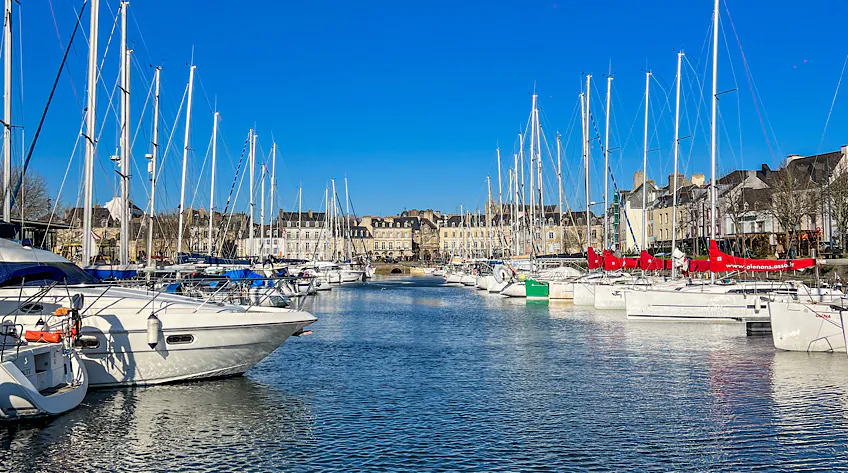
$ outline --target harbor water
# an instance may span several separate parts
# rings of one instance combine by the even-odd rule
[[[311,335],[290,340],[244,377],[146,388],[92,391],[80,408],[60,417],[22,425],[0,426],[0,471],[40,472],[91,471],[177,472],[368,471],[762,471],[811,469],[846,470],[848,464],[848,357],[844,355],[777,352],[769,337],[746,337],[741,327],[667,323],[626,322],[623,312],[577,308],[567,303],[537,303],[507,298],[464,287],[447,287],[436,277],[398,278],[340,287],[311,298],[305,307],[319,317]]]

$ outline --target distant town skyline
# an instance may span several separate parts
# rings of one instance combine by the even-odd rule
[[[681,173],[709,172],[707,94],[710,86],[708,44],[712,3],[663,0],[634,9],[631,3],[571,4],[551,2],[429,3],[415,4],[379,1],[357,6],[346,2],[245,4],[235,9],[220,1],[131,3],[129,40],[134,51],[132,94],[134,145],[133,201],[145,208],[147,180],[144,154],[149,152],[151,109],[148,95],[154,66],[163,65],[161,147],[171,140],[157,193],[157,208],[177,208],[184,113],[175,121],[188,77],[188,62],[197,65],[191,137],[187,205],[209,207],[208,152],[214,107],[221,113],[216,208],[222,211],[229,197],[239,211],[247,211],[247,181],[232,182],[249,127],[258,129],[260,161],[269,154],[273,138],[279,146],[276,208],[297,209],[297,187],[303,185],[303,209],[321,210],[325,186],[333,177],[342,200],[346,175],[357,215],[391,215],[408,208],[435,208],[447,213],[483,207],[486,199],[486,174],[496,183],[495,148],[499,143],[503,153],[504,193],[516,135],[526,122],[534,86],[540,97],[542,123],[550,147],[557,131],[563,134],[566,196],[575,210],[584,205],[576,105],[586,72],[593,74],[592,113],[596,129],[602,129],[606,71],[613,70],[611,166],[619,186],[626,189],[641,161],[645,68],[652,71],[649,178],[662,182],[670,173],[676,52],[685,49],[682,132]],[[803,5],[784,1],[722,2],[719,86],[721,120],[719,173],[769,163],[776,168],[788,153],[808,155],[837,149],[848,140],[839,134],[848,124],[848,99],[834,94],[847,54],[837,28],[822,28],[823,20],[845,16],[848,5],[816,0]],[[34,132],[82,2],[52,6],[37,4],[16,5],[14,115],[16,163]],[[45,176],[55,198],[74,152],[60,199],[69,207],[78,203],[83,141],[78,139],[85,99],[86,11],[30,167]],[[113,197],[116,177],[109,159],[117,143],[117,95],[109,102],[117,76],[117,29],[101,72],[98,118],[103,131],[99,139],[95,200],[102,205]],[[101,55],[105,50],[119,2],[101,0]],[[601,142],[593,142],[592,200],[601,200]],[[553,177],[547,177],[546,192],[555,196]]]

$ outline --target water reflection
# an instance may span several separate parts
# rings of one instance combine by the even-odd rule
[[[288,342],[242,378],[204,383],[94,393],[83,408],[49,422],[0,431],[0,450],[6,454],[2,467],[12,471],[119,470],[160,471],[533,471],[537,470],[692,471],[794,470],[813,467],[835,470],[848,468],[848,357],[776,352],[769,338],[748,338],[741,326],[628,322],[621,311],[596,311],[567,304],[532,304],[466,288],[441,286],[437,278],[390,278],[367,284],[337,288],[309,300],[307,308],[319,316],[313,335]]]

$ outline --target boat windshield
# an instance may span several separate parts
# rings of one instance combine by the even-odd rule
[[[0,263],[0,287],[21,286],[19,285],[34,286],[44,285],[54,282],[61,282],[69,285],[97,283],[97,280],[71,262],[47,262],[43,263],[23,262],[11,262],[9,263]]]

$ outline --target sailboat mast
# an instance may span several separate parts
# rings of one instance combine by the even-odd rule
[[[4,30],[4,34],[3,38],[4,48],[3,56],[4,60],[4,108],[3,147],[3,222],[11,222],[11,142],[12,86],[12,16],[13,0],[5,0]]]
[[[529,175],[530,194],[529,227],[528,229],[530,237],[529,239],[530,243],[531,255],[535,246],[535,230],[536,224],[535,220],[536,214],[535,202],[536,198],[535,191],[535,179],[536,171],[535,167],[536,155],[535,151],[536,131],[535,121],[536,117],[537,94],[534,93],[532,97],[532,104],[530,128],[530,150],[529,148],[530,159],[528,171]]]
[[[87,99],[86,132],[84,195],[82,243],[82,266],[89,265],[94,254],[92,228],[93,182],[93,175],[96,131],[96,106],[97,84],[99,14],[99,0],[91,0],[91,6],[89,40]],[[12,144],[7,140],[3,144],[8,147]],[[9,202],[8,198],[4,201]]]
[[[563,210],[562,212],[563,204],[562,176],[561,157],[561,137],[558,131],[556,136],[557,154],[557,170],[558,192],[559,229],[560,237],[560,252],[564,253],[565,243],[565,237],[563,231]]]
[[[498,209],[497,214],[499,219],[498,226],[499,230],[499,234],[503,234],[503,202],[502,189],[501,166],[501,160],[500,149],[498,145],[497,150],[497,156],[498,178]]]
[[[255,152],[256,134],[252,128],[249,133],[249,165],[249,234],[249,252],[248,256],[254,256],[256,250],[256,246],[254,240],[254,221],[255,201],[254,192],[255,170]]]
[[[276,218],[274,212],[276,179],[275,181],[276,158],[277,149],[275,141],[272,145],[271,155],[272,157],[272,163],[270,185],[270,204],[269,219],[270,235],[272,239],[277,237],[274,231],[274,225]]]
[[[208,238],[207,246],[208,248],[209,256],[214,256],[213,243],[213,231],[214,209],[215,182],[217,147],[217,134],[218,128],[219,114],[216,110],[213,114],[212,152],[211,174],[210,195],[209,217]]]
[[[518,238],[519,232],[518,208],[519,198],[518,171],[518,155],[514,153],[514,169],[512,173],[512,177],[514,184],[513,189],[514,193],[513,210],[513,233],[512,231],[514,251],[513,256],[517,256],[519,253],[519,242]]]
[[[587,251],[591,244],[591,227],[590,208],[591,204],[590,199],[590,144],[591,140],[590,125],[591,116],[590,114],[591,92],[591,74],[587,74],[586,79],[585,114],[585,164],[585,187],[586,197],[586,232]]]
[[[716,197],[716,178],[717,126],[717,93],[718,41],[719,19],[719,0],[715,0],[714,5],[713,40],[712,81],[711,118],[711,162],[710,203],[711,207],[710,212],[710,235],[711,241],[715,241]],[[711,280],[715,282],[715,273],[711,272]]]
[[[488,257],[492,259],[492,242],[491,221],[492,215],[491,210],[492,194],[490,177],[488,175],[486,178],[487,181],[488,193],[489,198],[487,199],[486,210],[487,239],[488,251]]]
[[[351,238],[352,236],[350,230],[350,207],[349,193],[348,182],[347,177],[344,178],[345,188],[345,195],[346,199],[345,204],[345,216],[344,220],[345,230],[345,255],[347,260],[350,260],[352,256],[351,253],[351,249],[352,243]]]
[[[648,144],[649,103],[650,80],[652,73],[648,71],[646,74],[645,105],[644,126],[643,168],[642,183],[642,233],[641,250],[646,250],[647,246],[647,166]]]
[[[330,228],[332,243],[333,256],[331,260],[334,261],[336,260],[337,254],[336,238],[338,234],[336,230],[337,224],[337,214],[336,195],[335,180],[331,178],[332,194],[331,192],[332,205],[331,224]]]
[[[122,92],[121,99],[120,173],[121,183],[120,190],[121,194],[119,202],[121,206],[120,237],[120,265],[127,265],[129,261],[128,251],[130,227],[129,191],[130,129],[130,52],[127,47],[127,17],[128,1],[122,1],[120,5],[121,15],[121,43],[120,48],[121,64],[120,71]]]
[[[298,198],[298,231],[297,254],[298,259],[302,259],[301,253],[302,247],[302,187],[299,187]]]
[[[542,248],[546,248],[547,244],[547,234],[544,230],[545,219],[544,198],[543,169],[543,165],[541,153],[541,146],[542,134],[538,108],[535,113],[536,139],[536,157],[538,193],[539,224],[542,240]]]
[[[185,209],[185,191],[187,164],[189,150],[190,128],[190,123],[192,106],[193,86],[195,70],[196,66],[192,64],[190,68],[187,103],[184,141],[180,198],[178,226],[177,259],[182,252],[184,213]]]
[[[605,129],[604,152],[604,208],[603,231],[603,245],[604,249],[609,249],[609,217],[608,213],[609,207],[608,197],[609,193],[609,141],[610,121],[611,99],[611,85],[613,78],[611,74],[607,78],[606,104],[605,117]]]
[[[260,251],[260,255],[264,256],[264,244],[266,235],[265,232],[265,195],[266,173],[266,166],[264,162],[260,169],[260,234],[260,240],[259,245]]]
[[[678,182],[679,133],[680,104],[681,84],[682,77],[681,72],[682,60],[684,53],[680,51],[677,58],[676,102],[675,107],[674,144],[673,158],[674,162],[673,167],[672,210],[672,226],[671,249],[672,253],[676,249],[677,225]],[[672,263],[671,274],[673,280],[676,276],[676,266]]]
[[[160,80],[161,66],[157,66],[154,72],[154,87],[155,91],[154,98],[154,108],[152,138],[152,142],[149,169],[150,173],[150,208],[148,222],[147,261],[147,267],[152,267],[153,262],[152,258],[154,225],[156,176],[157,169],[158,141],[158,133],[160,89]]]

